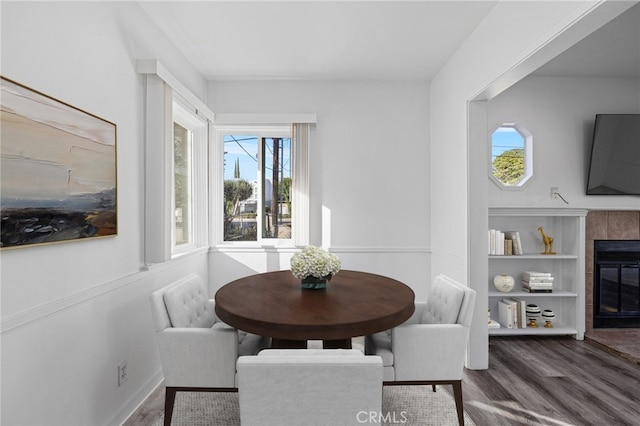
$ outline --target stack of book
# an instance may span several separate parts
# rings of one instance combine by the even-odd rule
[[[526,328],[527,324],[526,317],[526,303],[524,300],[517,297],[512,297],[510,298],[501,299],[498,303],[499,324],[506,328]]]
[[[488,255],[519,255],[523,254],[519,231],[502,231],[494,229],[489,229],[489,238]]]
[[[522,287],[523,291],[531,293],[551,293],[553,289],[553,284],[554,278],[552,274],[548,272],[528,271],[522,272]]]
[[[491,309],[488,309],[488,328],[500,328],[500,324],[496,321],[491,318]]]

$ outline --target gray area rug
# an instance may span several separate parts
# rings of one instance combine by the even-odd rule
[[[457,425],[457,417],[453,397],[438,385],[436,393],[431,391],[431,386],[392,386],[383,388],[382,414],[385,425],[396,424],[421,426],[428,425]],[[203,393],[177,392],[172,421],[172,426],[229,426],[240,425],[238,398],[238,393],[201,392]],[[162,415],[154,421],[153,426],[162,426],[163,422]],[[474,425],[469,416],[465,412],[465,425]]]

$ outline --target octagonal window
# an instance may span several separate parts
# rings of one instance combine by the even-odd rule
[[[497,185],[504,189],[520,189],[533,175],[532,136],[527,130],[516,124],[510,123],[503,123],[491,133],[491,178]]]

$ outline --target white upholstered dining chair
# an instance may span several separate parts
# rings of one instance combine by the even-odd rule
[[[379,424],[382,405],[382,359],[377,356],[365,356],[361,351],[354,349],[271,349],[260,352],[258,356],[242,356],[237,362],[240,421],[243,426],[259,426],[348,425]]]
[[[240,332],[217,319],[214,310],[214,301],[207,298],[207,291],[200,276],[196,274],[192,274],[151,294],[151,305],[156,335],[156,340],[165,379],[165,425],[170,425],[176,393],[180,391],[236,391],[236,361],[239,356],[255,354],[270,344],[268,338]]]
[[[435,392],[435,385],[452,384],[459,424],[464,424],[464,418],[462,394],[462,379],[469,333],[477,293],[470,288],[462,285],[444,275],[438,275],[433,282],[426,302],[415,302],[415,313],[403,324],[393,329],[365,337],[365,352],[369,354],[381,356],[384,366],[384,385],[432,385]]]

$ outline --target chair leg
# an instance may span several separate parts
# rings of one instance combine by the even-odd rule
[[[456,381],[452,382],[453,389],[459,425],[462,426],[464,425],[463,396],[462,398],[462,383],[460,379]]]
[[[434,384],[433,383],[432,388],[433,392],[436,392],[436,385]]]
[[[164,422],[164,426],[170,426],[171,424],[172,415],[176,394],[176,389],[171,387],[165,387],[165,405]]]

